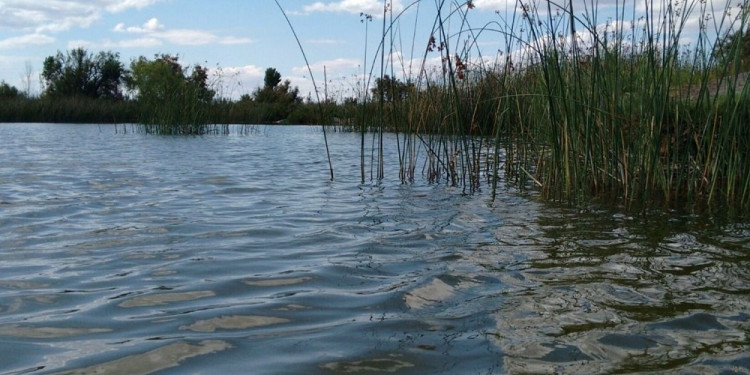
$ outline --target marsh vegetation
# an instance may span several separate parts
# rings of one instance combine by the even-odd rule
[[[580,204],[595,198],[637,209],[654,204],[664,207],[694,208],[716,206],[746,209],[750,206],[750,165],[748,154],[750,107],[746,72],[750,67],[748,6],[741,4],[718,10],[705,1],[628,3],[618,2],[608,8],[615,15],[601,20],[597,2],[574,9],[575,2],[520,2],[508,18],[498,12],[498,21],[477,27],[471,23],[472,2],[439,2],[432,32],[427,40],[419,73],[405,78],[401,83],[384,74],[378,78],[370,100],[378,105],[377,116],[361,115],[358,131],[394,131],[400,133],[401,179],[407,183],[420,169],[431,179],[462,187],[465,193],[488,187],[495,191],[498,174],[503,173],[522,187],[533,186],[551,200]],[[385,72],[395,72],[403,62],[393,58],[393,34],[405,12],[393,15],[386,1],[382,44],[378,50]],[[477,42],[482,34],[492,34],[504,40],[505,50],[490,60]],[[430,154],[429,166],[414,165],[413,153],[420,149]],[[698,22],[689,35],[683,35],[689,22]],[[431,69],[427,61],[439,59],[438,69]],[[374,156],[375,170],[380,161]]]
[[[709,1],[660,2],[614,2],[605,18],[599,12],[599,4],[559,3],[547,1],[518,2],[511,13],[497,12],[495,21],[477,26],[472,23],[473,1],[413,2],[396,13],[389,1],[384,1],[380,44],[366,48],[357,96],[334,99],[327,96],[304,99],[274,68],[268,68],[263,86],[235,101],[217,95],[206,68],[200,65],[183,67],[176,56],[162,55],[134,60],[127,70],[114,53],[89,54],[80,50],[51,57],[45,63],[46,93],[40,98],[28,98],[4,86],[1,121],[115,122],[137,123],[144,132],[164,134],[197,134],[226,131],[226,124],[286,123],[335,125],[336,130],[360,132],[360,181],[378,181],[388,173],[382,153],[383,132],[395,132],[399,151],[399,179],[406,184],[421,176],[431,181],[454,185],[467,194],[482,189],[495,190],[500,174],[520,187],[537,189],[550,200],[579,204],[595,199],[635,208],[653,205],[694,209],[731,207],[745,213],[750,206],[750,165],[748,158],[750,107],[746,72],[750,69],[750,30],[746,3],[718,10]],[[429,34],[398,35],[409,11],[428,7],[434,16]],[[393,51],[402,50],[406,38],[411,38],[413,61],[419,61],[419,69],[404,69],[405,58]],[[90,82],[71,84],[61,78],[79,71],[98,72]],[[488,55],[478,40],[489,36],[503,42],[503,50]],[[427,163],[417,164],[419,153],[428,154]],[[362,15],[363,24],[373,23],[373,15]],[[121,87],[128,88],[129,95],[118,94]]]

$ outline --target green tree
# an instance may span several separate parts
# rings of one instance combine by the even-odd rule
[[[265,73],[264,82],[264,86],[255,90],[253,93],[253,100],[260,103],[273,103],[292,104],[302,101],[299,97],[299,91],[297,87],[292,88],[289,80],[284,80],[282,83],[281,74],[274,68],[268,68]]]
[[[19,93],[18,89],[14,86],[9,85],[9,84],[4,81],[3,81],[1,82],[0,83],[0,99],[13,99],[19,97]]]
[[[54,56],[47,57],[44,61],[43,70],[41,75],[46,87],[44,94],[51,96],[83,96],[93,98],[123,99],[121,88],[127,74],[123,64],[119,60],[119,54],[111,52],[101,52],[96,55],[89,53],[85,48],[77,48],[65,53],[59,52]]]
[[[208,81],[208,69],[200,65],[195,65],[190,76],[187,81],[188,85],[192,85],[197,92],[197,96],[199,101],[208,103],[214,99],[216,92],[209,88]]]
[[[408,94],[414,89],[414,85],[411,83],[405,83],[395,78],[393,78],[388,75],[384,75],[383,78],[377,78],[375,81],[375,85],[371,90],[375,100],[380,100],[381,96],[385,102],[389,103],[400,102],[407,98]]]
[[[264,82],[264,87],[272,87],[270,88],[276,87],[280,82],[281,84],[281,74],[274,68],[268,68],[265,73]]]
[[[255,104],[263,106],[265,114],[262,116],[262,120],[268,122],[286,119],[289,115],[302,101],[299,95],[299,88],[291,86],[290,80],[282,80],[281,75],[275,68],[268,68],[265,73],[264,82],[264,86],[256,89],[252,94],[252,99]]]
[[[719,40],[714,48],[714,56],[722,65],[734,63],[738,57],[742,71],[750,69],[750,26],[743,33],[741,30],[729,33]]]
[[[193,98],[200,102],[207,103],[211,102],[216,93],[208,87],[208,69],[196,64],[189,73],[189,67],[183,67],[179,61],[179,57],[166,54],[156,55],[154,59],[150,60],[142,56],[130,63],[132,74],[128,82],[128,87],[136,93],[136,99],[143,101],[169,101],[173,99],[182,97]]]
[[[208,87],[208,69],[196,64],[191,71],[189,67],[184,67],[180,64],[178,56],[163,54],[155,56],[152,61],[142,56],[131,62],[132,75],[128,81],[128,87],[135,93],[135,97],[143,111],[141,121],[148,124],[169,125],[192,124],[202,124],[208,121],[209,107],[216,93]],[[190,129],[191,134],[197,132]]]
[[[132,73],[130,80],[128,82],[128,88],[134,92],[136,100],[143,103],[154,102],[154,103],[167,101],[180,94],[184,81],[183,70],[176,57],[167,55],[161,55],[152,60],[142,56],[131,62],[130,68]]]

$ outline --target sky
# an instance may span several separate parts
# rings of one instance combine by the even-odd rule
[[[376,50],[382,36],[384,0],[278,0],[284,12],[272,0],[0,0],[0,80],[37,96],[42,91],[39,76],[45,57],[82,46],[90,52],[109,51],[117,53],[126,66],[141,55],[151,59],[157,54],[178,55],[183,66],[198,64],[208,67],[219,96],[234,98],[250,93],[262,84],[265,68],[273,67],[298,87],[303,96],[314,95],[311,77],[315,79],[321,93],[337,99],[356,96],[373,66],[375,77],[380,74],[380,61]],[[398,17],[393,23],[389,15],[384,19],[394,26],[388,38],[387,55],[396,59],[394,75],[407,76],[425,58],[439,64],[439,53],[425,53],[440,0],[386,0]],[[504,36],[496,31],[509,21],[517,8],[516,0],[473,0],[471,9],[462,1],[445,1],[444,14],[457,11],[465,13],[470,27],[485,30],[476,40],[472,54],[486,60],[495,59],[504,49]],[[578,15],[583,15],[594,4],[598,14],[597,24],[604,24],[613,17],[617,3],[635,11],[644,7],[645,0],[574,0]],[[468,27],[459,21],[465,18],[453,16],[448,27],[457,49],[466,44]],[[718,19],[731,0],[706,0]],[[687,24],[687,29],[696,30],[697,14]],[[305,53],[313,73],[309,73],[301,50]],[[292,29],[297,33],[302,49],[297,44]],[[285,13],[293,27],[287,25]]]

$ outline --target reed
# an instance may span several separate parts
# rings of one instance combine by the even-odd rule
[[[488,187],[494,194],[501,179],[522,188],[538,190],[547,199],[578,205],[597,200],[636,209],[656,206],[701,208],[730,207],[746,212],[750,205],[750,141],[749,48],[743,38],[725,39],[730,32],[749,29],[750,8],[741,6],[714,13],[710,2],[697,0],[675,1],[613,2],[613,15],[602,21],[597,2],[518,1],[515,11],[477,27],[472,24],[473,1],[413,1],[396,13],[390,0],[384,0],[379,44],[365,51],[358,98],[338,104],[327,98],[295,104],[294,108],[276,108],[273,104],[212,99],[194,77],[174,68],[177,59],[166,55],[143,64],[164,80],[144,79],[141,84],[154,84],[155,95],[141,95],[136,100],[106,101],[75,98],[39,99],[17,98],[0,100],[0,121],[94,122],[139,123],[138,130],[158,134],[229,133],[229,123],[275,123],[284,116],[289,123],[334,123],[338,129],[360,132],[361,182],[385,178],[384,132],[394,132],[398,150],[399,178],[407,184],[422,174],[429,182],[449,184],[468,194]],[[398,35],[402,23],[413,22],[425,14],[433,14],[432,25],[425,34]],[[490,34],[505,46],[493,59],[486,57],[478,41]],[[411,60],[422,61],[416,69],[408,69],[400,51],[412,50]],[[688,22],[700,22],[687,47],[683,42]],[[367,35],[372,17],[363,15]],[[721,14],[720,18],[708,19],[706,14]]]
[[[141,95],[136,99],[139,111],[138,123],[140,131],[149,134],[172,135],[201,135],[211,131],[213,127],[209,122],[210,104],[199,99],[197,90],[176,80],[173,85],[166,84],[158,88],[160,92],[156,95]]]
[[[543,142],[535,142],[538,156],[536,175],[546,196],[553,199],[581,203],[593,196],[621,199],[625,205],[659,202],[672,206],[686,202],[710,204],[718,199],[726,204],[748,205],[747,190],[747,151],[738,146],[750,140],[743,132],[742,111],[747,108],[748,98],[744,90],[736,90],[740,71],[723,68],[713,60],[711,50],[700,46],[714,46],[716,41],[709,41],[705,25],[701,25],[696,48],[687,52],[680,42],[688,17],[694,12],[707,13],[706,3],[686,2],[679,10],[669,3],[663,3],[660,11],[647,11],[642,20],[620,18],[615,24],[641,25],[630,30],[601,28],[595,23],[596,14],[584,11],[583,19],[576,16],[582,11],[565,6],[559,11],[568,22],[559,22],[552,18],[542,21],[542,12],[537,8],[525,7],[523,17],[532,37],[527,43],[536,62],[527,74],[540,74],[546,103],[537,103],[537,113],[544,113],[548,117],[524,122],[523,129]],[[582,25],[591,37],[589,44],[577,40],[576,25]],[[731,22],[742,31],[746,28],[748,15],[746,10]],[[730,80],[730,89],[723,93],[711,88],[713,81]],[[546,15],[553,13],[547,2]],[[684,88],[694,86],[697,94]],[[625,9],[618,9],[617,14],[626,14]]]
[[[86,97],[71,97],[39,98],[17,97],[19,98],[0,99],[0,122],[41,122],[64,123],[134,123],[138,118],[136,106],[133,102],[102,99],[94,99]]]
[[[458,186],[467,194],[488,185],[494,192],[501,177],[522,187],[538,189],[550,200],[581,204],[597,199],[636,209],[656,205],[673,207],[725,205],[750,208],[750,163],[748,156],[750,105],[744,52],[738,42],[731,46],[720,61],[714,51],[722,36],[733,30],[747,30],[749,8],[725,9],[723,19],[711,20],[702,16],[710,13],[710,2],[645,1],[646,12],[637,12],[634,3],[615,2],[615,17],[601,23],[595,2],[579,10],[571,0],[563,5],[548,1],[518,2],[518,12],[476,29],[470,24],[473,1],[459,2],[437,1],[433,25],[419,71],[405,81],[415,83],[406,96],[397,100],[380,95],[370,100],[360,100],[360,111],[376,117],[358,116],[364,156],[364,132],[373,131],[369,170],[382,166],[381,131],[394,131],[397,135],[401,181],[410,182],[419,171],[418,152],[426,154],[421,170],[428,180]],[[392,14],[386,0],[382,42],[379,48],[381,80],[399,64],[385,57],[385,51],[402,48],[391,35],[409,8],[421,6],[417,0],[399,14]],[[479,34],[493,33],[505,43],[506,48],[495,62],[488,64],[476,42]],[[701,22],[690,46],[683,45],[683,34],[690,19]],[[443,66],[430,70],[427,60],[437,53]],[[382,179],[383,172],[370,173],[370,179]],[[361,157],[364,182],[367,158]]]
[[[320,99],[318,91],[310,65],[301,43],[293,26],[282,6],[275,0],[276,5],[280,10],[293,34],[305,61],[312,80],[317,101],[316,101],[319,105],[321,115],[323,112],[323,103]],[[330,155],[329,145],[328,143],[326,129],[323,125],[322,130],[324,140],[327,160],[329,166],[330,180],[334,180],[334,171]]]

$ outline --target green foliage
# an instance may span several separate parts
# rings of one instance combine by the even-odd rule
[[[21,96],[14,99],[0,100],[0,122],[38,122],[61,123],[134,123],[138,120],[136,103],[125,100],[118,101],[104,100],[82,97],[52,97],[30,98]]]
[[[1,81],[3,82],[0,82],[0,99],[12,99],[16,98],[20,95],[18,90],[15,86],[11,86],[7,83],[5,81]]]
[[[264,88],[273,88],[277,86],[281,81],[281,74],[274,68],[267,68],[265,72],[264,81]]]
[[[127,74],[123,64],[119,60],[119,54],[111,52],[101,52],[97,55],[93,55],[83,48],[77,48],[65,53],[59,52],[54,56],[47,57],[44,61],[41,75],[46,87],[44,94],[50,96],[83,96],[93,98],[123,99],[121,88]]]
[[[451,8],[438,12],[422,61],[441,59],[442,69],[417,68],[418,76],[406,79],[417,83],[402,96],[400,82],[383,73],[371,90],[375,101],[359,103],[359,114],[347,115],[358,123],[348,129],[362,129],[362,182],[367,165],[365,131],[393,130],[399,137],[400,178],[407,183],[420,168],[430,181],[442,181],[469,191],[478,190],[484,178],[495,191],[499,179],[539,191],[548,199],[582,205],[596,198],[630,207],[728,205],[750,209],[750,174],[748,118],[750,83],[747,71],[749,32],[731,34],[717,45],[709,34],[706,15],[713,14],[710,3],[699,1],[673,3],[659,0],[664,13],[643,15],[648,21],[639,18],[625,19],[627,11],[616,5],[620,19],[608,20],[606,28],[596,21],[596,4],[584,9],[571,9],[574,3],[524,2],[520,11],[481,30],[470,26],[471,2],[438,2],[435,6]],[[475,35],[495,33],[508,44],[494,65],[487,66]],[[692,50],[681,44],[683,27],[692,19],[698,19],[698,33]],[[736,30],[747,30],[749,12],[741,6],[739,16],[715,23]],[[381,139],[373,138],[369,169],[382,168]],[[401,40],[389,34],[393,25],[383,24],[383,40]],[[427,150],[427,164],[416,165],[418,150]],[[395,71],[394,61],[380,71]],[[623,28],[630,23],[644,28]],[[380,54],[390,48],[380,45]]]
[[[403,82],[396,78],[393,78],[386,74],[382,78],[378,77],[375,81],[375,85],[371,90],[374,98],[378,99],[381,98],[386,102],[391,103],[404,101],[408,96],[412,92],[416,89],[412,82]]]
[[[208,87],[208,70],[197,64],[190,73],[188,68],[183,68],[177,56],[163,54],[155,56],[152,61],[142,56],[131,63],[132,75],[128,82],[128,87],[136,93],[136,99],[141,110],[140,120],[146,127],[147,131],[172,134],[202,134],[204,125],[209,121],[209,108],[216,93]]]
[[[302,101],[299,95],[299,91],[297,87],[291,87],[291,82],[287,80],[282,81],[281,74],[274,68],[268,68],[265,73],[264,82],[264,86],[253,91],[252,96],[243,96],[240,102],[249,103],[254,103],[260,113],[259,122],[270,123],[280,121],[286,119]]]
[[[730,65],[738,61],[742,71],[750,70],[750,26],[743,32],[740,30],[728,33],[716,43],[713,53],[715,58],[723,65]]]

